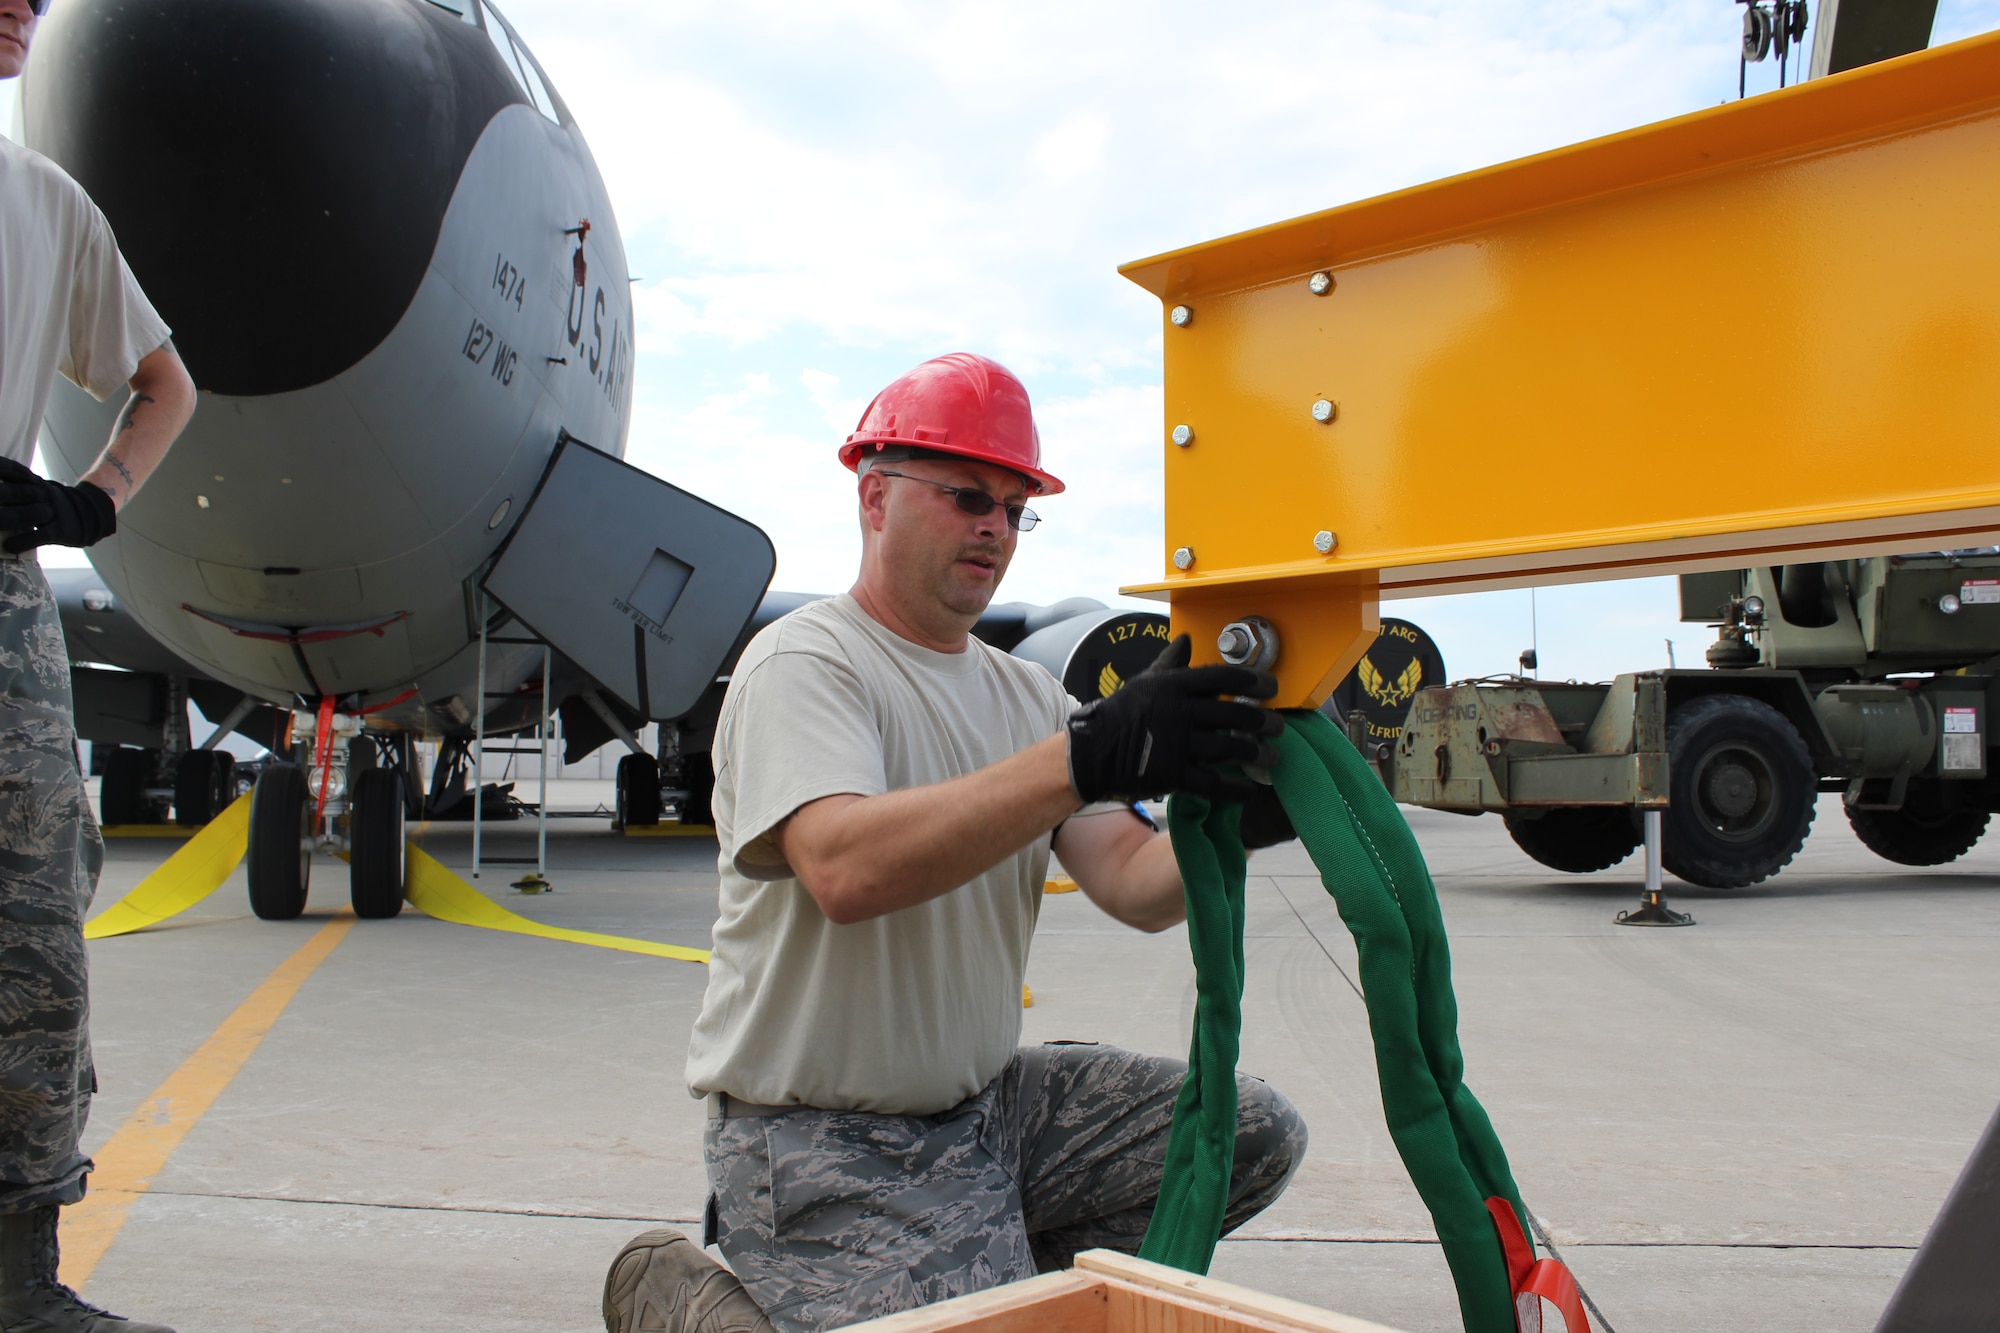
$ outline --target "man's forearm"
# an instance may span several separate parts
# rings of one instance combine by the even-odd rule
[[[1182,878],[1170,837],[1162,834],[1146,837],[1106,885],[1085,887],[1100,908],[1123,923],[1145,931],[1161,931],[1185,920],[1185,894]]]
[[[1063,866],[1094,904],[1118,921],[1145,931],[1165,930],[1185,919],[1184,891],[1170,836],[1153,831],[1126,811],[1111,809],[1071,818],[1063,827],[1054,849]]]
[[[781,852],[825,914],[839,925],[862,921],[939,897],[972,880],[1060,822],[1080,806],[1069,781],[1066,735],[1059,734],[982,770],[947,782],[869,797],[835,796],[803,806],[776,834]]]
[[[194,387],[177,355],[169,344],[142,359],[130,382],[133,392],[121,412],[104,451],[81,479],[106,491],[121,509],[147,480],[191,417],[195,403]]]

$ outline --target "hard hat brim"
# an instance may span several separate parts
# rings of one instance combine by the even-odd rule
[[[919,449],[928,454],[946,455],[984,463],[1017,473],[1026,480],[1030,493],[1037,496],[1053,496],[1067,489],[1062,481],[1044,470],[1026,465],[1016,458],[1005,456],[998,452],[971,448],[954,448],[927,442],[919,443],[878,434],[857,432],[849,438],[839,451],[840,462],[851,471],[857,471],[861,455],[869,449],[908,448]]]

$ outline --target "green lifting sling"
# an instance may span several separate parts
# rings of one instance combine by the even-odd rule
[[[1455,1281],[1466,1333],[1516,1333],[1515,1297],[1529,1271],[1560,1267],[1534,1258],[1517,1220],[1527,1216],[1492,1124],[1464,1082],[1446,937],[1436,895],[1418,846],[1394,801],[1345,737],[1318,712],[1289,712],[1272,776],[1278,796],[1356,942],[1387,1127],[1433,1220]],[[1197,1273],[1206,1273],[1221,1227],[1232,1165],[1237,1113],[1235,1074],[1244,983],[1244,892],[1246,859],[1238,831],[1241,808],[1181,793],[1169,803],[1169,827],[1184,882],[1198,989],[1189,1073],[1176,1105],[1159,1199],[1140,1256]]]

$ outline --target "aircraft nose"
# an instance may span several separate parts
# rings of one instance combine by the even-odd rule
[[[505,74],[483,32],[449,9],[417,0],[68,0],[43,19],[24,84],[23,138],[77,178],[107,216],[131,269],[174,332],[175,344],[200,387],[230,396],[279,393],[331,379],[380,343],[405,312],[429,263],[457,177],[480,131],[503,105],[525,100]]]

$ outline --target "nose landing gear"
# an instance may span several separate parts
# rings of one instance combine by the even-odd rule
[[[396,916],[403,905],[406,874],[405,821],[412,791],[418,791],[415,748],[407,736],[362,732],[359,718],[340,715],[325,707],[319,715],[295,714],[293,751],[314,758],[311,764],[274,763],[259,776],[252,794],[247,862],[251,908],[261,919],[284,920],[297,918],[306,906],[313,850],[347,851],[350,862],[350,899],[357,917],[378,919]]]

